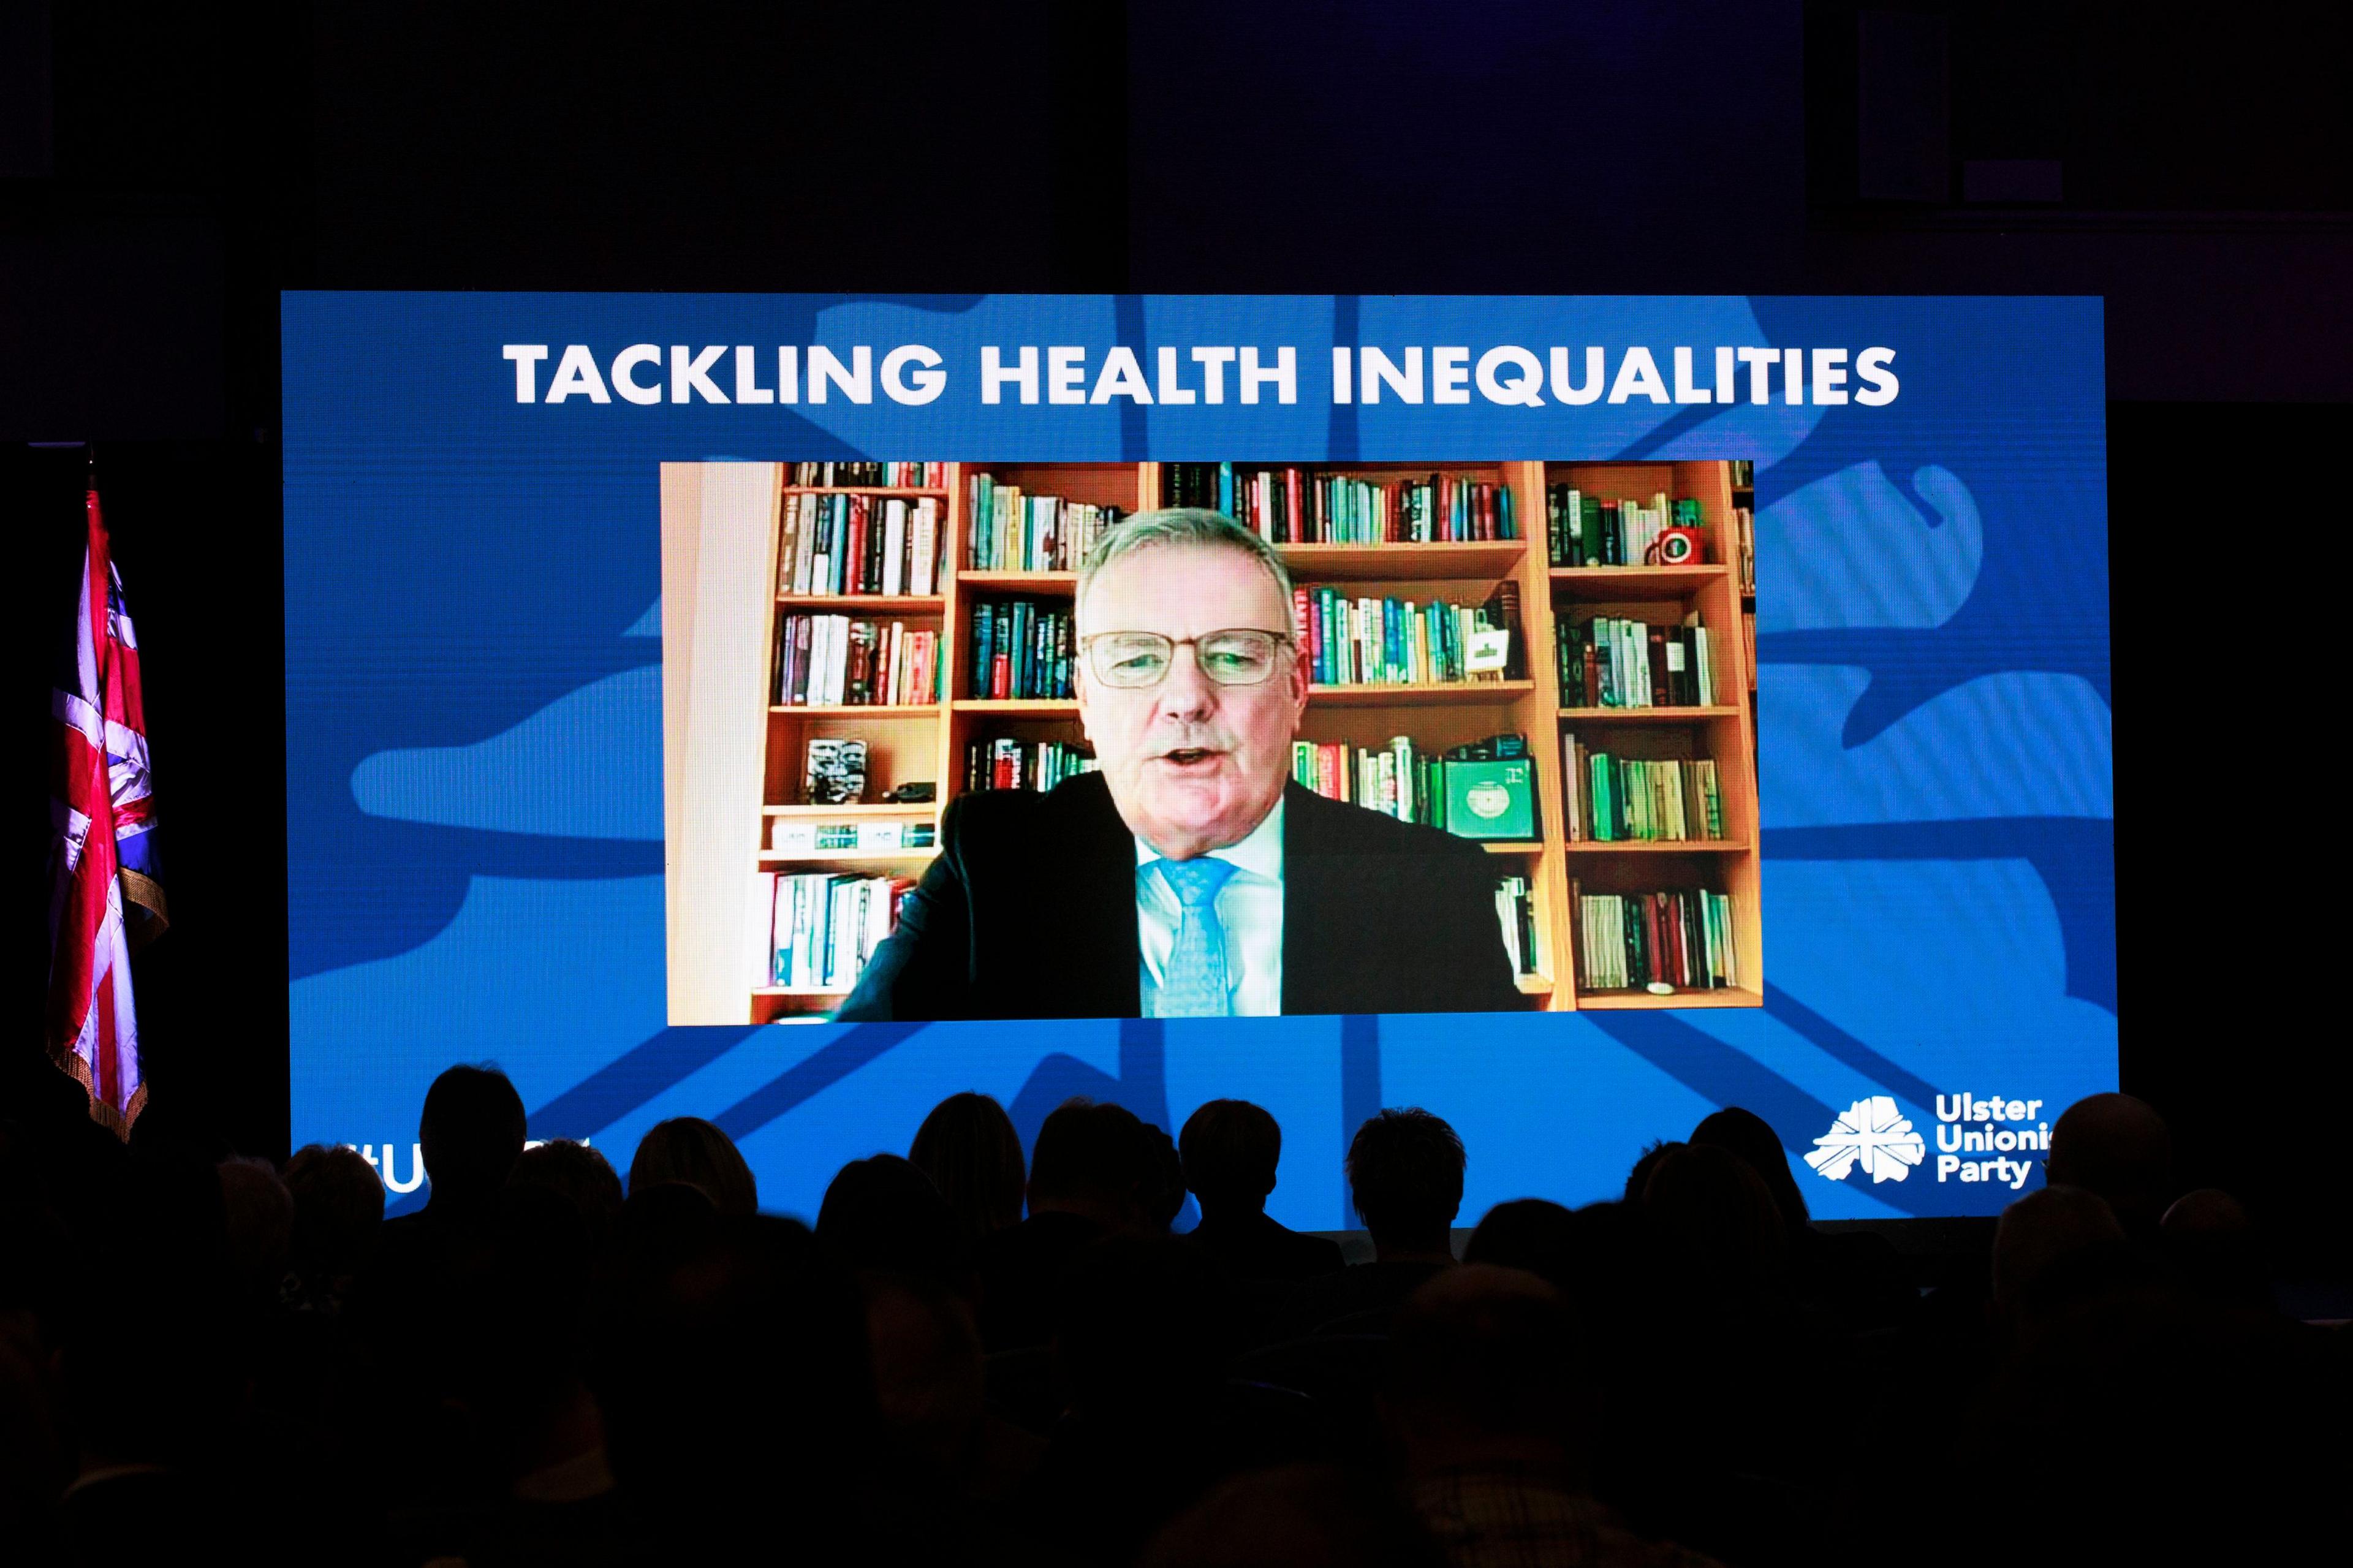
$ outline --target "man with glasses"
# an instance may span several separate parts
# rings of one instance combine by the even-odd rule
[[[1076,583],[1079,714],[1100,766],[1048,792],[983,792],[959,796],[944,815],[939,853],[837,1017],[843,1020],[1054,1017],[1175,1017],[1516,1009],[1520,1005],[1494,905],[1494,872],[1477,844],[1322,796],[1291,781],[1291,749],[1307,706],[1310,675],[1294,640],[1290,577],[1271,545],[1218,512],[1181,509],[1137,514],[1098,541]]]

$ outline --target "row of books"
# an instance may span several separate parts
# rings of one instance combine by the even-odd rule
[[[1723,805],[1715,764],[1712,759],[1638,759],[1588,750],[1573,733],[1564,737],[1567,833],[1570,841],[1719,841],[1724,836]]]
[[[1756,593],[1755,516],[1753,508],[1735,506],[1732,512],[1736,546],[1736,560],[1740,590],[1745,595],[1752,595]]]
[[[1535,960],[1537,950],[1535,933],[1535,899],[1533,886],[1526,877],[1515,875],[1499,879],[1495,895],[1496,910],[1504,942],[1515,975],[1528,975],[1539,973]]]
[[[1293,777],[1301,784],[1327,798],[1361,805],[1409,822],[1439,826],[1441,803],[1438,759],[1416,746],[1409,737],[1398,736],[1381,747],[1364,747],[1343,742],[1293,742]]]
[[[1695,610],[1675,625],[1597,616],[1585,622],[1561,621],[1556,624],[1556,662],[1564,709],[1712,706],[1717,702],[1710,633]]]
[[[791,595],[863,594],[927,595],[937,592],[942,531],[940,503],[936,499],[877,498],[860,495],[801,493],[785,498],[778,568],[778,594]]]
[[[820,873],[760,874],[771,910],[767,973],[761,984],[844,993],[853,988],[867,961],[896,925],[902,900],[916,884],[912,879]]]
[[[772,675],[773,701],[777,705],[819,707],[930,704],[939,701],[940,634],[936,629],[910,629],[904,621],[880,622],[840,615],[786,615],[780,620]]]
[[[986,790],[1050,790],[1066,780],[1098,769],[1096,759],[1075,745],[1051,741],[1027,742],[1010,738],[971,741],[965,748],[964,789],[967,792]]]
[[[973,667],[969,695],[981,699],[1054,700],[1074,698],[1075,634],[1071,609],[1049,609],[1029,599],[984,600],[975,602],[972,618]]]
[[[945,462],[883,462],[803,461],[793,464],[791,484],[797,487],[843,487],[866,486],[883,488],[937,489],[946,484]]]
[[[1473,654],[1481,654],[1480,668],[1510,678],[1522,671],[1516,583],[1504,582],[1488,603],[1476,606],[1447,602],[1420,603],[1395,598],[1351,597],[1334,586],[1303,587],[1294,590],[1295,630],[1314,684],[1409,686],[1462,682],[1472,677]]]
[[[1372,479],[1294,467],[1238,469],[1232,463],[1171,463],[1162,467],[1163,505],[1208,508],[1235,518],[1270,542],[1280,543],[1380,543],[1515,540],[1520,536],[1510,487],[1472,476],[1434,472],[1426,478]]]
[[[1659,535],[1669,527],[1704,529],[1704,518],[1699,500],[1684,497],[1671,500],[1664,492],[1655,492],[1647,506],[1630,499],[1612,500],[1588,494],[1566,483],[1547,486],[1547,552],[1550,564],[1558,568],[1657,564]]]
[[[1646,989],[1655,985],[1682,989],[1718,989],[1740,984],[1735,952],[1735,914],[1732,896],[1701,889],[1629,895],[1587,895],[1573,882],[1578,929],[1578,985],[1587,990]]]
[[[981,473],[971,477],[966,529],[969,544],[966,564],[973,570],[1047,572],[1076,570],[1093,542],[1127,515],[1117,507],[1078,502],[1052,496],[1026,494],[1018,487],[999,485],[990,474]]]

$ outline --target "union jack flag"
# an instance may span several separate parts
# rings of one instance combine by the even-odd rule
[[[79,591],[70,675],[53,691],[53,714],[58,722],[52,806],[55,832],[47,1036],[53,1058],[88,1090],[91,1118],[125,1137],[145,1101],[130,966],[131,952],[162,932],[167,917],[155,860],[153,806],[136,637],[113,564],[96,489],[86,492],[87,549]]]

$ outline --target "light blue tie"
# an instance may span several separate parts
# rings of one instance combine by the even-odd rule
[[[1183,861],[1162,858],[1155,864],[1180,904],[1180,916],[1172,951],[1159,992],[1155,1016],[1163,1017],[1229,1016],[1231,1007],[1226,961],[1226,937],[1215,907],[1216,897],[1237,868],[1233,864],[1211,856]]]

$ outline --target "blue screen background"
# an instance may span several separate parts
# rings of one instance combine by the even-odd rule
[[[587,1137],[623,1170],[642,1131],[670,1114],[712,1116],[740,1142],[769,1209],[807,1216],[845,1160],[905,1148],[924,1110],[950,1091],[978,1088],[1010,1105],[1024,1133],[1071,1092],[1116,1099],[1173,1131],[1201,1100],[1230,1094],[1265,1104],[1286,1129],[1275,1217],[1308,1229],[1350,1225],[1340,1164],[1349,1131],[1379,1105],[1421,1104],[1453,1121],[1470,1151],[1463,1224],[1506,1197],[1611,1197],[1642,1145],[1737,1103],[1772,1122],[1820,1218],[1994,1213],[2016,1194],[1984,1183],[1824,1181],[1798,1160],[1855,1099],[1888,1094],[1932,1142],[1937,1095],[2042,1099],[2045,1115],[2117,1079],[2103,366],[2095,299],[662,296],[298,294],[284,299],[286,695],[293,1141],[396,1146],[405,1180],[425,1087],[452,1061],[496,1061],[522,1092],[535,1137]],[[673,1029],[665,1026],[658,465],[701,459],[1456,460],[1624,457],[1756,460],[1766,1005],[1762,1009],[1531,1016]],[[1678,345],[1894,346],[1902,395],[1884,408],[1794,406],[1769,405],[1331,405],[1325,391],[1333,343],[1584,344]],[[635,342],[715,344],[929,344],[959,378],[931,405],[518,405],[502,343],[543,343],[588,342],[601,362]],[[1300,402],[1168,407],[981,405],[972,384],[982,344],[1088,344],[1090,373],[1112,345],[1247,343],[1299,347]]]

